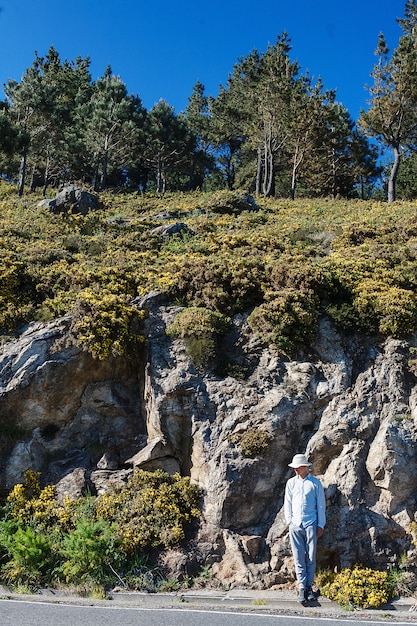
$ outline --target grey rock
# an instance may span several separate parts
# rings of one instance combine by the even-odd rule
[[[66,213],[71,212],[86,215],[91,211],[97,210],[100,206],[99,197],[95,194],[91,193],[72,185],[70,185],[61,190],[53,200],[42,200],[36,207],[49,209],[53,213]]]
[[[162,239],[166,240],[175,235],[182,234],[193,234],[193,232],[185,223],[181,222],[176,222],[169,224],[160,226],[152,229],[151,234],[157,235]]]

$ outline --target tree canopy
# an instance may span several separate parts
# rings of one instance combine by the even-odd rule
[[[185,111],[178,113],[162,98],[148,112],[137,95],[129,94],[121,77],[113,75],[110,67],[94,82],[89,71],[90,59],[78,57],[73,61],[63,60],[53,46],[43,58],[38,55],[19,81],[9,79],[5,87],[5,100],[0,105],[0,173],[9,180],[16,181],[19,196],[27,189],[59,187],[72,181],[100,190],[110,187],[129,187],[163,194],[166,190],[219,189],[243,189],[256,195],[288,197],[367,197],[382,171],[377,161],[384,150],[392,151],[393,159],[387,182],[388,201],[394,201],[401,159],[407,157],[407,177],[415,171],[415,159],[410,158],[417,148],[417,36],[416,32],[417,0],[406,0],[404,18],[398,19],[403,32],[397,47],[391,55],[381,32],[376,52],[378,61],[372,70],[369,109],[361,112],[357,125],[332,89],[326,89],[320,78],[315,80],[292,59],[291,39],[284,30],[265,51],[254,50],[237,61],[225,84],[220,85],[217,97],[207,95],[200,80],[194,85]],[[407,184],[408,197],[414,187]]]

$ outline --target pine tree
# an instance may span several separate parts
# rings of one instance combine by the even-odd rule
[[[126,86],[119,77],[113,75],[109,65],[104,75],[94,83],[90,99],[79,104],[76,115],[90,158],[92,185],[95,190],[102,190],[106,187],[109,167],[128,169],[135,159],[134,147],[138,145],[139,137],[146,113],[138,96],[128,95]]]
[[[184,115],[176,116],[173,107],[169,106],[164,100],[160,100],[148,113],[144,127],[144,159],[146,164],[155,175],[157,194],[165,194],[169,174],[184,172],[189,168],[195,148],[195,138],[190,132]]]
[[[45,57],[40,57],[35,52],[35,59],[31,67],[27,69],[20,82],[9,80],[5,87],[5,91],[10,107],[10,115],[14,122],[29,139],[22,146],[22,151],[19,176],[18,193],[22,196],[25,184],[27,168],[29,159],[32,171],[31,185],[33,189],[36,172],[42,172],[44,192],[52,176],[68,176],[69,170],[68,162],[69,156],[67,133],[74,124],[74,111],[76,98],[79,91],[87,89],[90,82],[89,68],[89,59],[77,58],[76,62],[61,61],[58,53],[52,46]]]
[[[417,14],[417,0],[408,0],[406,4],[404,18],[398,20],[403,30],[403,34],[400,38],[398,46],[389,59],[389,51],[383,33],[380,34],[376,53],[378,60],[371,75],[374,81],[373,85],[370,89],[371,98],[369,111],[361,113],[360,123],[368,136],[374,137],[387,148],[391,149],[394,157],[388,181],[388,201],[393,202],[396,197],[396,183],[402,155],[409,150],[417,150],[417,32],[416,28]]]

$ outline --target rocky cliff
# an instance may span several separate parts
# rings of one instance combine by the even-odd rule
[[[211,564],[213,573],[223,584],[269,587],[288,581],[293,576],[288,537],[282,509],[285,482],[293,474],[288,465],[294,453],[306,451],[326,490],[328,525],[319,546],[319,565],[338,568],[358,562],[377,567],[396,562],[410,547],[409,524],[415,519],[416,503],[417,380],[413,371],[413,345],[393,339],[380,343],[358,336],[342,336],[323,318],[316,341],[303,361],[286,360],[251,334],[244,315],[236,316],[222,347],[237,366],[238,377],[222,377],[197,369],[189,359],[183,341],[170,339],[165,332],[180,309],[165,302],[163,294],[157,293],[136,302],[138,307],[147,309],[146,347],[134,357],[97,361],[67,341],[71,322],[69,316],[45,325],[33,324],[17,339],[2,346],[0,357],[0,487],[4,492],[21,480],[26,469],[41,471],[44,481],[58,484],[58,494],[78,495],[87,488],[100,494],[110,484],[125,482],[136,466],[149,470],[157,468],[189,475],[202,489],[202,519],[195,539],[174,558],[177,569],[187,569],[192,561]]]

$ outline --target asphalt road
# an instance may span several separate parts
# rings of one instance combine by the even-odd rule
[[[352,624],[363,626],[376,626],[380,624],[386,624],[387,620],[381,621],[377,620],[367,621],[359,620],[353,616],[345,619],[298,616],[288,615],[274,615],[258,613],[248,613],[232,611],[219,611],[183,608],[179,609],[171,608],[167,609],[161,608],[114,607],[80,606],[9,600],[0,600],[0,626],[137,626],[201,626],[265,626],[345,626]],[[395,621],[396,625],[413,623],[417,622],[401,622]]]

